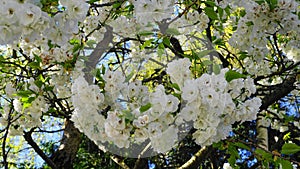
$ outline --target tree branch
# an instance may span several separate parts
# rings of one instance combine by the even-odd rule
[[[295,75],[293,76],[291,76],[284,81],[284,82],[279,85],[278,85],[266,96],[262,99],[262,105],[260,107],[260,111],[265,110],[269,107],[267,106],[269,106],[277,101],[288,94],[297,87],[294,86],[295,81],[296,83],[296,79]]]
[[[11,107],[9,114],[8,113],[8,117],[7,121],[8,121],[7,125],[5,129],[6,129],[3,137],[2,148],[3,164],[5,169],[9,169],[8,168],[7,156],[8,152],[6,152],[6,140],[8,136],[9,129],[12,122],[11,121],[11,117],[12,109]]]
[[[112,27],[108,26],[106,26],[106,31],[104,35],[104,39],[97,44],[95,49],[94,50],[90,55],[88,61],[84,62],[86,63],[86,66],[84,70],[83,70],[85,74],[85,77],[88,83],[91,84],[93,81],[93,77],[90,73],[96,66],[98,64],[99,60],[101,57],[109,47],[109,43],[111,43],[113,38],[113,36]]]
[[[114,155],[111,155],[110,157],[113,161],[124,169],[130,169],[123,160]]]
[[[29,132],[25,132],[24,130],[24,134],[23,136],[27,142],[35,151],[52,169],[57,169],[57,167],[53,161],[47,156],[44,153],[34,141],[32,138],[31,134],[32,134],[35,128],[32,128]]]
[[[180,167],[177,169],[182,169],[193,168],[191,167],[197,163],[201,162],[207,154],[209,154],[210,151],[208,147],[205,146],[203,147],[196,153],[184,164]]]

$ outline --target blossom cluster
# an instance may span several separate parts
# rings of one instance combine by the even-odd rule
[[[38,37],[40,32],[44,31],[49,23],[49,17],[37,6],[33,4],[29,3],[19,3],[16,1],[7,0],[3,0],[1,3],[1,8],[0,12],[1,16],[0,23],[0,29],[3,35],[0,39],[0,44],[8,44],[20,39],[21,35],[24,41],[29,41]]]
[[[24,53],[29,54],[33,57],[32,53],[40,54],[43,60],[49,60],[53,62],[57,61],[62,62],[69,59],[68,54],[72,47],[68,42],[71,38],[75,37],[75,34],[79,34],[79,22],[83,22],[86,16],[89,6],[87,3],[82,0],[70,1],[61,0],[60,3],[66,10],[61,11],[52,17],[47,13],[41,10],[38,3],[37,5],[34,1],[25,1],[23,2],[15,0],[3,0],[0,4],[0,12],[1,16],[0,23],[0,30],[2,34],[0,38],[0,44],[6,45],[7,44],[16,45],[20,42],[24,42],[21,44],[24,49]],[[52,44],[59,45],[49,50],[48,44],[50,39]]]
[[[148,88],[140,83],[142,81],[137,81],[126,83],[124,78],[121,72],[108,70],[104,75],[103,78],[106,82],[104,96],[97,85],[88,85],[83,76],[81,76],[75,80],[72,86],[72,102],[75,108],[72,118],[76,127],[83,132],[98,145],[107,141],[112,142],[120,148],[128,148],[133,143],[141,143],[150,138],[152,146],[156,152],[164,152],[170,149],[173,144],[169,144],[167,140],[172,136],[175,143],[176,139],[176,135],[171,135],[176,133],[176,127],[170,124],[174,121],[174,117],[169,113],[176,111],[179,103],[179,99],[172,95],[167,95],[163,86],[161,85],[156,88],[155,92],[149,92]],[[107,113],[107,118],[99,112],[108,105],[112,108]],[[143,110],[140,108],[148,105],[152,105],[147,110]],[[121,101],[127,99],[125,104]],[[162,140],[156,138],[164,138]],[[129,120],[131,122],[125,122]]]
[[[245,79],[234,79],[228,83],[225,78],[225,75],[228,69],[222,69],[220,74],[216,75],[203,74],[202,76],[196,79],[184,79],[184,83],[181,95],[183,104],[185,103],[177,117],[177,123],[182,123],[192,121],[193,123],[193,127],[198,130],[193,135],[194,141],[200,145],[209,145],[222,139],[226,138],[231,130],[231,125],[235,122],[241,122],[256,119],[256,114],[259,110],[259,106],[261,105],[261,101],[258,97],[253,98],[249,97],[256,91],[254,84],[253,79],[249,78]],[[177,71],[181,66],[187,63],[191,64],[187,58],[169,63],[167,71],[169,75],[175,79],[181,79],[181,74]],[[238,100],[247,100],[243,103],[239,103]],[[177,82],[176,80],[171,82]]]
[[[265,60],[263,60],[269,51],[267,47],[269,36],[278,33],[283,35],[287,34],[294,39],[287,43],[285,48],[283,45],[282,48],[287,52],[289,52],[290,58],[296,61],[299,60],[298,50],[297,49],[299,44],[294,42],[299,40],[299,33],[300,22],[296,13],[298,9],[299,4],[295,1],[287,0],[278,0],[277,4],[275,4],[274,9],[271,9],[271,5],[266,2],[259,3],[255,1],[240,1],[235,3],[234,7],[243,7],[246,13],[245,16],[241,17],[238,22],[237,29],[233,34],[229,42],[233,47],[238,49],[242,51],[247,51],[249,55],[253,56],[253,58],[244,60],[245,64],[250,66],[246,67],[247,71],[252,74],[260,75],[264,74],[268,74],[272,71]],[[228,5],[233,5],[228,2]]]
[[[196,131],[193,136],[197,144],[202,145],[208,145],[218,141],[227,137],[232,129],[230,125],[237,121],[241,122],[255,119],[261,103],[260,99],[256,97],[252,98],[251,95],[256,91],[254,87],[253,79],[249,78],[243,79],[235,79],[229,82],[226,81],[225,76],[227,69],[223,69],[220,74],[216,75],[203,74],[200,78],[193,79],[188,66],[192,64],[188,58],[176,60],[168,64],[167,72],[171,78],[172,82],[178,84],[180,91],[177,91],[180,96],[179,98],[171,94],[166,94],[164,86],[158,85],[152,93],[146,86],[142,85],[140,81],[126,82],[124,77],[120,71],[108,71],[102,76],[106,83],[102,93],[97,85],[88,85],[83,76],[81,76],[75,80],[72,86],[72,100],[75,110],[72,119],[77,127],[100,146],[107,141],[112,142],[120,148],[128,148],[133,144],[140,144],[149,140],[154,151],[158,153],[168,151],[178,140],[179,127],[183,124],[191,122]],[[100,111],[109,105],[111,108],[105,117]]]
[[[8,121],[13,121],[9,130],[9,136],[22,135],[24,131],[29,130],[33,127],[40,127],[42,123],[41,118],[43,113],[48,112],[49,106],[43,96],[33,93],[25,97],[21,97],[17,95],[17,91],[11,83],[7,83],[5,90],[5,96],[11,99],[4,101],[4,107],[1,113],[2,115],[0,118],[0,126],[5,128],[8,124]],[[32,84],[27,88],[33,91],[37,91],[38,87]]]
[[[152,23],[156,21],[160,21],[169,17],[173,14],[174,10],[174,0],[165,1],[161,0],[154,1],[148,0],[135,1],[135,0],[128,1],[134,5],[134,13],[136,18],[138,22],[139,23],[146,26],[149,22]]]

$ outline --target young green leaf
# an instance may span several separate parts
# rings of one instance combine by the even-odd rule
[[[235,79],[241,78],[245,78],[246,76],[246,75],[239,73],[233,70],[228,70],[230,71],[226,72],[225,77],[228,82],[229,82]]]
[[[287,155],[296,153],[300,151],[300,146],[297,145],[293,143],[287,143],[283,145],[281,152],[282,154],[286,154]]]
[[[215,20],[219,19],[218,18],[218,15],[217,14],[212,7],[207,7],[205,8],[204,9],[204,10],[207,16],[212,19]]]
[[[279,159],[279,163],[280,163],[282,168],[285,169],[293,169],[293,167],[290,161],[285,160],[281,158]]]
[[[152,105],[150,104],[152,103],[149,103],[145,105],[140,107],[140,109],[139,109],[141,113],[142,113],[150,109]]]

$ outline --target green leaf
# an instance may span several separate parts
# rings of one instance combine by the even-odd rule
[[[234,166],[236,162],[236,160],[235,156],[231,155],[229,159],[228,158],[228,162],[229,162],[231,166]]]
[[[34,83],[37,87],[41,88],[44,83],[40,80],[35,80]]]
[[[172,83],[171,86],[172,87],[177,90],[180,91],[180,88],[178,84],[176,83]]]
[[[80,40],[78,39],[72,39],[68,42],[73,45],[78,44],[80,44]]]
[[[235,79],[241,78],[245,78],[246,76],[246,75],[239,73],[233,70],[228,70],[230,71],[226,72],[225,77],[228,82],[229,82]]]
[[[166,30],[166,34],[173,35],[180,35],[181,33],[175,28],[169,28]]]
[[[100,0],[89,0],[88,4],[89,3],[91,4],[98,1]]]
[[[181,98],[181,94],[177,93],[172,93],[172,95],[176,97],[180,100]]]
[[[264,3],[266,1],[264,0],[256,0],[255,2],[260,5]]]
[[[213,62],[209,60],[204,60],[203,62],[202,60],[202,64],[205,66],[208,66],[212,64],[213,64]]]
[[[83,49],[84,46],[80,44],[75,44],[73,48],[73,51],[71,52],[76,53]]]
[[[40,63],[41,61],[42,63],[42,61],[41,57],[35,54],[33,54],[35,59],[36,59],[36,61]]]
[[[297,145],[293,143],[287,143],[283,145],[281,152],[282,154],[286,154],[287,155],[296,153],[300,151],[300,146]]]
[[[91,48],[93,48],[96,43],[96,41],[94,40],[88,40],[86,43],[87,46]]]
[[[207,16],[212,19],[215,20],[219,19],[218,18],[218,15],[217,14],[212,7],[207,7],[205,8],[204,9],[204,10]]]
[[[31,105],[31,103],[24,103],[23,106],[23,112],[24,110],[24,109],[29,108]]]
[[[134,75],[135,74],[133,70],[127,77],[126,76],[125,82],[129,82],[130,80]]]
[[[275,9],[276,8],[278,3],[277,0],[266,0],[266,2],[267,2],[269,6],[271,11]]]
[[[230,16],[230,8],[227,4],[227,7],[224,9],[227,15]]]
[[[45,79],[41,73],[39,76],[39,79],[41,82],[45,82]]]
[[[153,39],[148,39],[150,40],[147,40],[142,44],[141,49],[144,49],[146,47],[150,47],[152,45]]]
[[[17,96],[26,97],[30,96],[30,95],[34,94],[34,92],[30,90],[27,90],[23,91],[19,91],[17,92]]]
[[[101,74],[105,74],[106,70],[106,67],[102,65],[101,72]]]
[[[213,64],[213,71],[215,75],[216,73],[216,75],[220,73],[221,68],[219,64]]]
[[[164,37],[163,40],[163,44],[169,47],[171,46],[170,43],[170,39],[168,37]]]
[[[262,149],[257,149],[256,148],[255,153],[259,155],[264,159],[268,161],[272,161],[273,159],[273,155],[272,154],[267,152]]]
[[[40,69],[40,62],[31,62],[27,65],[33,69]]]
[[[141,113],[146,111],[150,109],[152,105],[150,104],[152,103],[149,103],[145,105],[140,107],[140,109],[139,109]]]
[[[246,52],[240,52],[239,55],[240,53],[239,60],[242,60],[248,57],[248,53]]]
[[[123,4],[120,2],[115,2],[112,7],[116,9],[117,8],[118,8]]]
[[[247,150],[251,150],[250,147],[243,143],[239,142],[235,142],[234,145],[240,148],[246,149]]]
[[[235,147],[233,145],[229,145],[228,150],[228,151],[230,154],[230,158],[228,159],[228,163],[229,162],[231,166],[235,166],[236,160],[236,159],[240,158],[239,154]]]
[[[160,48],[159,49],[158,47],[157,52],[158,57],[161,57],[164,53],[164,49]]]
[[[293,169],[293,167],[290,161],[285,160],[281,158],[280,157],[279,162],[281,165],[283,169]]]
[[[54,87],[55,86],[50,86],[48,85],[44,87],[44,91],[53,91]]]
[[[135,116],[130,112],[132,111],[123,111],[123,116],[124,114],[125,119],[127,119],[131,121],[134,120]]]
[[[212,144],[213,148],[216,148],[222,150],[224,149],[224,145],[223,145],[222,141],[218,141],[220,142],[214,143]]]
[[[34,101],[35,99],[35,97],[23,97],[22,99],[21,97],[21,102],[24,103],[30,103]]]
[[[208,6],[216,6],[215,2],[208,0],[203,2]]]
[[[255,24],[251,21],[247,21],[249,22],[246,22],[246,24],[248,27],[253,25]]]
[[[142,31],[137,34],[141,36],[146,36],[153,35],[153,31]]]
[[[216,50],[202,50],[204,51],[196,52],[196,53],[199,58],[201,58],[208,55],[209,54],[214,51]]]
[[[222,8],[218,6],[217,8],[218,12],[220,18],[222,18],[224,14],[224,9],[222,9]]]
[[[283,137],[283,140],[286,141],[291,138],[291,132],[286,133]]]

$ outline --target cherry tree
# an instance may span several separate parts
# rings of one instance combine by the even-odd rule
[[[150,163],[160,165],[154,159],[161,156],[166,160],[171,160],[167,166],[178,168],[218,167],[237,168],[243,166],[239,162],[241,150],[247,151],[256,161],[254,167],[275,167],[290,168],[299,166],[300,143],[297,138],[300,132],[299,117],[299,101],[300,19],[299,4],[297,0],[219,0],[215,1],[207,0],[115,0],[51,0],[47,1],[29,0],[2,0],[0,7],[1,50],[0,55],[1,109],[0,124],[2,151],[2,164],[3,168],[18,167],[18,152],[25,147],[16,146],[24,142],[51,168],[76,168],[82,144],[88,144],[89,154],[93,151],[109,154],[109,158],[122,168],[148,168]],[[49,153],[43,150],[40,139],[52,137],[61,137],[59,146]],[[187,155],[184,161],[171,162],[179,155]],[[193,151],[182,150],[183,147],[194,147]],[[284,110],[284,104],[293,106]],[[222,153],[213,160],[213,154]],[[285,114],[288,109],[292,114]]]

